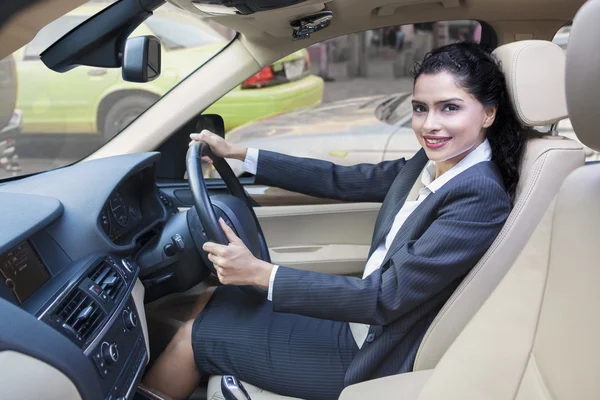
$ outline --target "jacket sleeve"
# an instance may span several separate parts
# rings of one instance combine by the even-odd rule
[[[364,279],[297,270],[286,267],[279,267],[273,285],[273,307],[276,312],[300,314],[316,318],[376,325],[387,325],[445,290],[449,285],[465,276],[484,254],[497,236],[510,212],[510,201],[504,189],[495,181],[486,177],[473,177],[465,184],[451,190],[444,201],[437,218],[418,240],[409,241],[397,250],[382,267]]]
[[[378,164],[360,164],[352,166],[342,166],[329,162],[315,159],[295,157],[260,149],[256,179],[256,183],[280,188],[290,191],[317,197],[353,202],[382,202],[394,180],[406,162],[405,159],[390,161],[385,161]]]

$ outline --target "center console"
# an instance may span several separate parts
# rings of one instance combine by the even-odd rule
[[[61,333],[78,346],[94,365],[103,393],[103,398],[113,400],[131,399],[135,394],[135,389],[148,362],[148,355],[143,331],[132,293],[140,269],[131,259],[114,256],[107,256],[96,259],[84,272],[70,282],[67,289],[40,315],[40,319]]]

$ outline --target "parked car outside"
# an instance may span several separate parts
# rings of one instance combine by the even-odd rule
[[[245,146],[286,153],[296,156],[316,158],[330,161],[342,165],[351,165],[363,162],[372,163],[404,157],[410,158],[421,148],[411,127],[412,108],[411,101],[411,93],[399,93],[391,96],[380,96],[362,97],[328,103],[278,116],[262,119],[237,128],[227,134],[228,140]],[[236,160],[227,160],[238,175],[242,173],[242,163]]]
[[[160,8],[130,36],[153,35],[160,39],[162,46],[162,72],[160,77],[151,82],[142,84],[122,81],[120,69],[79,67],[64,74],[53,72],[40,61],[39,54],[61,36],[102,9],[105,5],[92,3],[80,7],[42,29],[30,44],[16,52],[18,77],[21,82],[19,87],[18,106],[23,112],[23,134],[74,134],[101,135],[106,139],[110,139],[150,106],[160,97],[226,45],[228,40],[200,18],[181,11],[174,7]],[[218,113],[223,116],[228,130],[254,119],[320,103],[323,96],[323,82],[321,78],[310,74],[310,59],[306,50],[301,50],[267,67],[243,83],[212,106],[206,113]]]

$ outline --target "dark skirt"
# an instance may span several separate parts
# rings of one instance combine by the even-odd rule
[[[344,376],[358,349],[347,323],[319,319],[293,314],[274,313],[270,301],[258,304],[236,286],[222,286],[217,289],[204,310],[194,321],[192,333],[192,343],[195,361],[202,374],[219,375],[233,375],[241,380],[278,394],[310,400],[337,399],[344,386]]]

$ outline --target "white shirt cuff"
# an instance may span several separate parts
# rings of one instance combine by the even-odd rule
[[[274,266],[272,269],[269,280],[269,285],[267,299],[270,301],[272,301],[273,292],[273,288],[275,277],[277,270],[279,267],[278,265],[274,265]]]
[[[258,162],[259,150],[255,148],[248,148],[246,156],[243,165],[243,170],[251,174],[256,175],[257,171]]]

